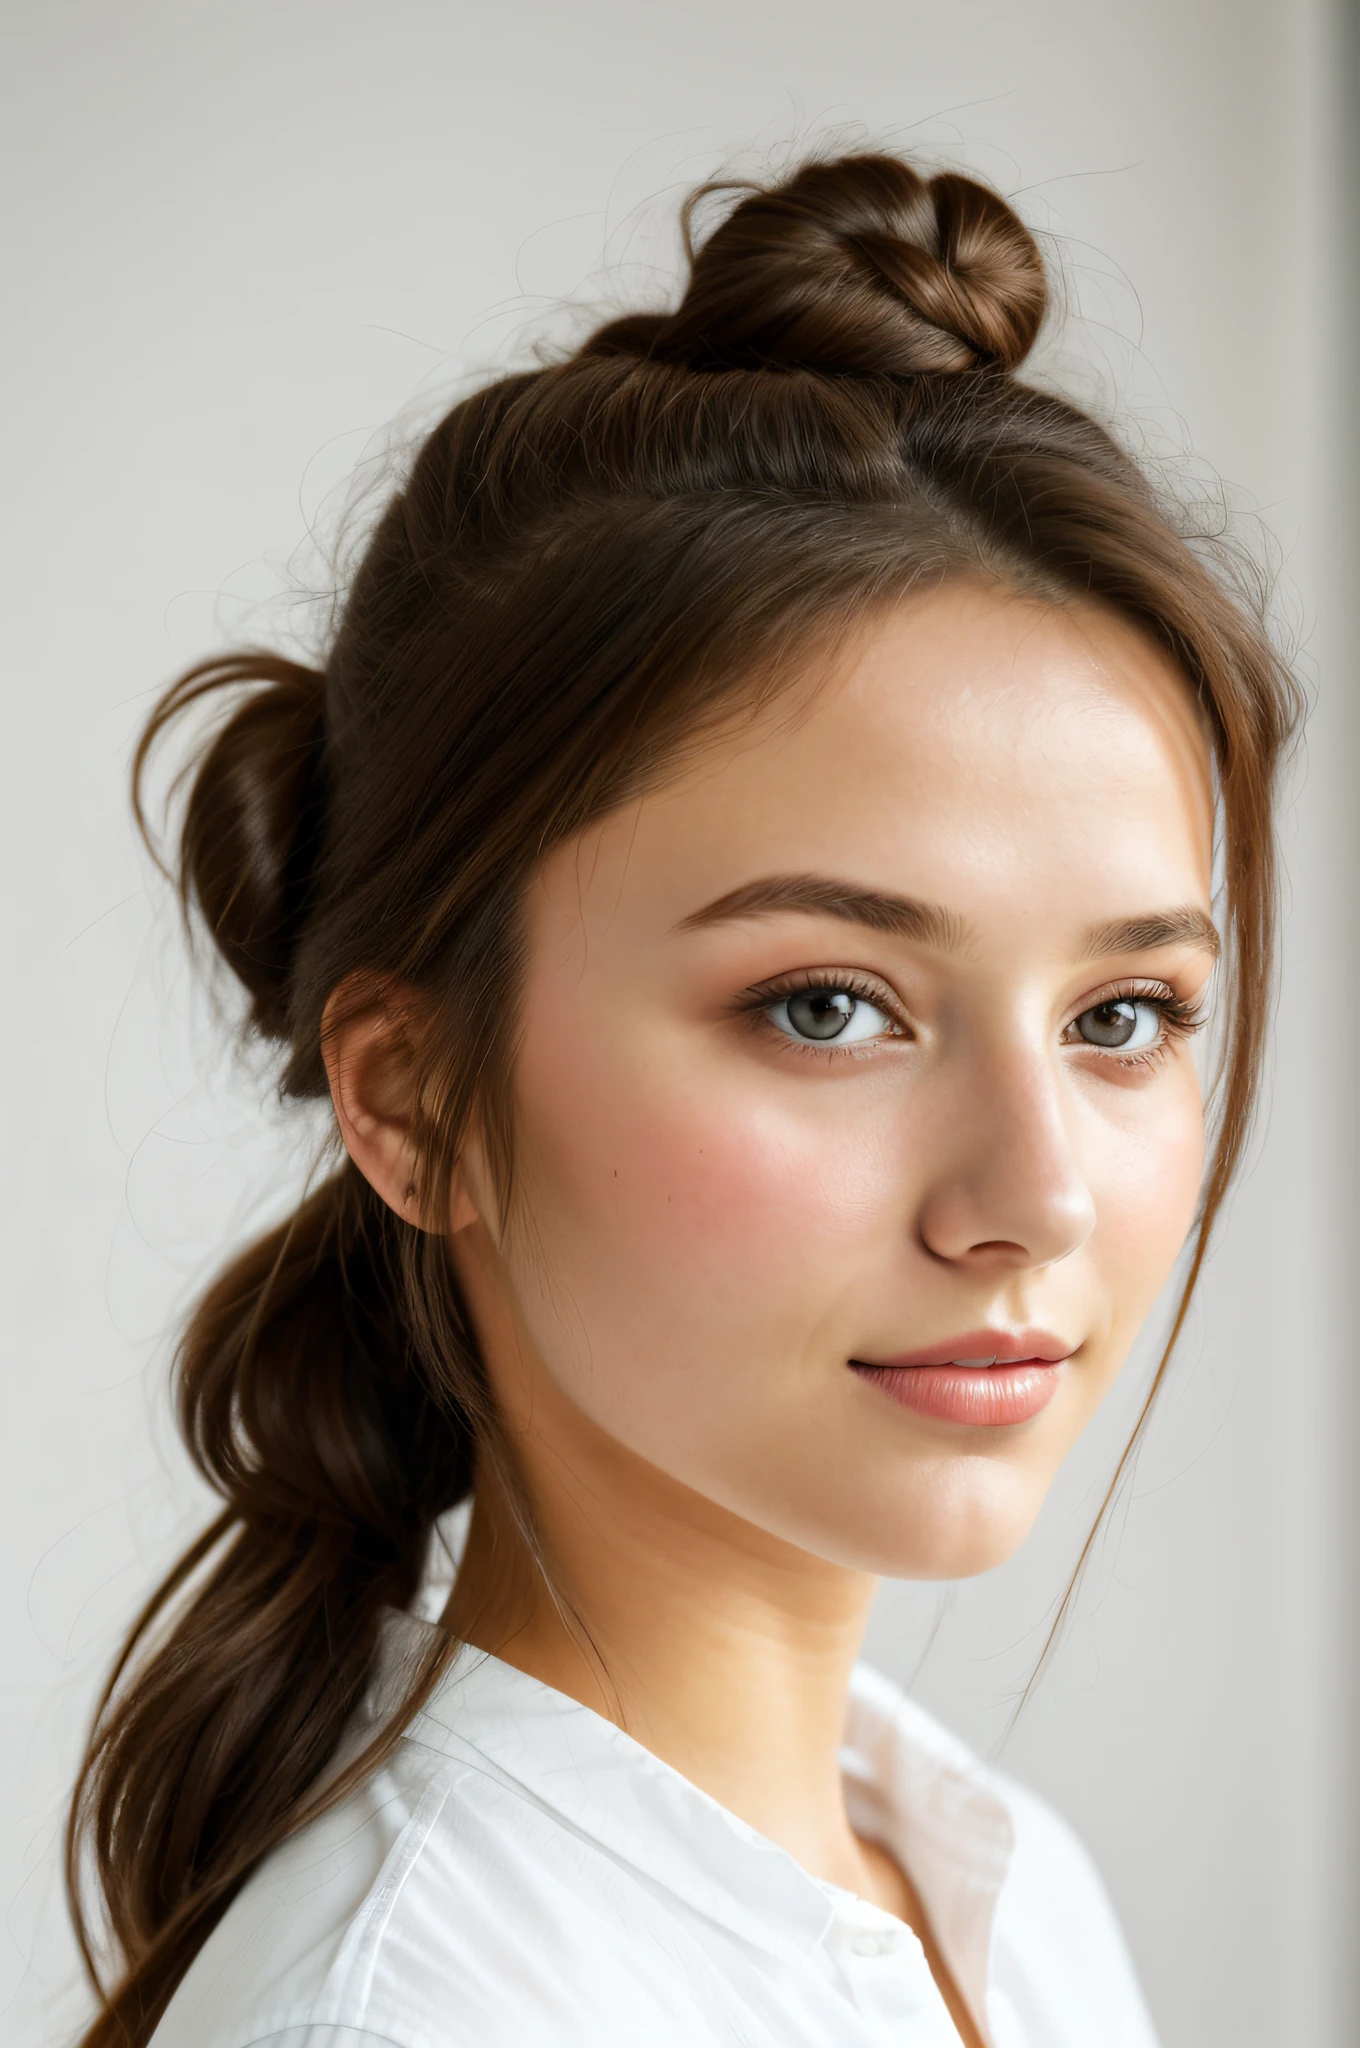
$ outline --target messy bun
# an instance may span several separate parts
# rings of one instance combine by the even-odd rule
[[[768,190],[717,183],[700,188],[684,209],[692,275],[676,313],[658,320],[626,319],[604,328],[591,345],[599,353],[631,348],[696,368],[799,368],[835,373],[905,376],[992,367],[1014,371],[1037,336],[1046,306],[1045,266],[1034,238],[1009,205],[990,188],[955,172],[925,176],[901,158],[867,154],[839,161],[810,163],[782,185]],[[701,246],[693,245],[693,222],[706,199],[732,191],[745,195]]]
[[[286,1034],[292,966],[324,818],[325,678],[320,672],[263,651],[206,662],[185,674],[158,704],[140,739],[133,766],[134,808],[145,824],[142,789],[149,753],[165,728],[192,705],[217,692],[247,691],[201,756],[183,813],[176,868],[187,908],[198,913],[225,961],[248,993],[250,1023],[266,1037]]]
[[[526,883],[550,849],[666,773],[699,733],[807,668],[807,649],[940,578],[983,578],[1043,602],[1113,606],[1168,650],[1197,698],[1215,750],[1225,885],[1224,1056],[1216,1132],[1181,1316],[1244,1144],[1259,1071],[1275,930],[1272,787],[1297,700],[1261,629],[1161,514],[1145,479],[1100,424],[1016,376],[1046,306],[1040,251],[1006,202],[980,184],[881,154],[811,163],[771,186],[745,188],[693,256],[675,311],[616,320],[560,363],[488,383],[435,426],[381,519],[351,582],[322,674],[270,655],[228,656],[189,672],[155,711],[136,759],[212,691],[237,699],[229,719],[194,752],[179,850],[179,886],[248,993],[252,1028],[279,1042],[285,1092],[324,1098],[323,1032],[336,1007],[396,987],[421,993],[410,1007],[415,1214],[444,1215],[459,1148],[475,1119],[504,1203],[515,1163],[510,1077]],[[216,1279],[188,1324],[175,1365],[181,1430],[223,1509],[146,1607],[102,1703],[70,1818],[69,1869],[79,1925],[82,1872],[94,1871],[121,1968],[84,2048],[141,2048],[206,1934],[260,1858],[386,1752],[401,1716],[340,1773],[329,1770],[370,1672],[382,1609],[413,1597],[436,1516],[463,1499],[490,1460],[509,1473],[475,1335],[443,1237],[392,1213],[348,1166]],[[422,1684],[454,1647],[438,1639]]]

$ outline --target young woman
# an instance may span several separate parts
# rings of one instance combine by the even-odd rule
[[[337,1152],[296,1215],[225,1270],[191,1319],[177,1362],[182,1428],[224,1507],[142,1616],[101,1709],[72,1815],[72,1880],[93,1874],[117,1962],[85,2048],[695,2048],[695,2044],[1147,2048],[1151,2030],[1099,1881],[1060,1822],[855,1659],[877,1577],[971,1575],[1014,1550],[1189,1239],[1188,1290],[1241,1150],[1257,1075],[1273,942],[1272,786],[1295,700],[1264,636],[1100,426],[1016,377],[1046,308],[1041,256],[1007,204],[975,182],[864,154],[744,192],[698,249],[677,311],[615,320],[561,364],[490,384],[436,427],[375,532],[320,670],[257,652],[210,661],[168,692],[141,745],[220,689],[231,713],[200,746],[179,839],[181,886],[247,993],[251,1028],[280,1046],[286,1092],[333,1102]],[[415,1619],[440,1518],[471,1499],[468,1540],[440,1623]],[[1218,1057],[1209,1144],[1194,1044],[1212,995]]]

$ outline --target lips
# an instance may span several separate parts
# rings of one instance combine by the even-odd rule
[[[1047,1331],[1035,1329],[1007,1332],[989,1329],[971,1331],[924,1349],[879,1360],[850,1360],[855,1376],[886,1394],[896,1404],[933,1419],[971,1427],[1012,1425],[1032,1419],[1046,1407],[1057,1392],[1062,1365],[1077,1347]]]
[[[851,1364],[893,1370],[907,1370],[921,1367],[954,1365],[976,1369],[1030,1362],[1055,1365],[1071,1355],[1077,1345],[1040,1328],[1028,1328],[1013,1332],[986,1328],[967,1331],[925,1348],[874,1359],[853,1359]]]

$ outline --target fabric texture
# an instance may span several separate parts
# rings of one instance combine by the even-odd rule
[[[249,1881],[192,1965],[155,2034],[155,2048],[808,2048],[955,2048],[959,2041],[915,1935],[889,1913],[822,1881],[604,1718],[490,1655],[465,1647],[386,1765],[330,1812],[275,1852]],[[911,1874],[946,1959],[991,2048],[1155,2048],[1155,2037],[1107,1898],[1085,1851],[1051,1809],[975,1757],[880,1674],[861,1664],[854,1672],[841,1766],[855,1830],[882,1842]],[[362,1741],[399,1691],[425,1623],[393,1615],[376,1687],[353,1740]]]

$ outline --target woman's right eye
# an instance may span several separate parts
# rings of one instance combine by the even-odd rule
[[[848,987],[831,984],[797,990],[769,1004],[766,1013],[775,1027],[800,1043],[843,1046],[865,1043],[884,1036],[898,1035],[898,1028],[882,1008]]]

